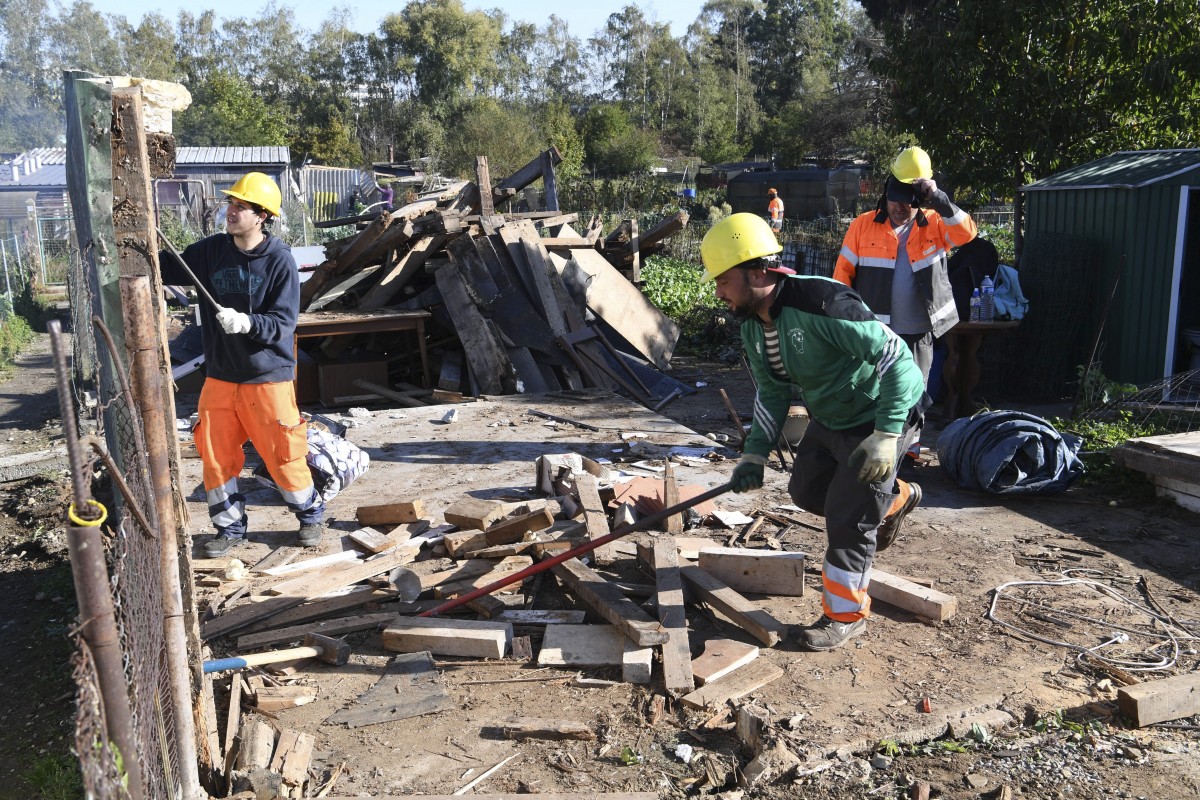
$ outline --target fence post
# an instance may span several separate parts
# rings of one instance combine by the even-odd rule
[[[5,283],[9,304],[8,310],[5,313],[5,318],[10,313],[14,307],[14,300],[10,282],[6,248],[5,248],[3,239],[0,239],[0,256],[3,260]]]
[[[48,324],[57,377],[59,403],[72,477],[73,501],[68,516],[72,523],[67,526],[68,547],[81,623],[81,634],[90,649],[102,700],[107,735],[117,752],[128,779],[126,788],[131,798],[138,800],[144,796],[139,753],[137,748],[119,633],[117,627],[103,540],[99,527],[106,517],[91,512],[103,508],[91,498],[89,485],[83,474],[85,467],[81,454],[67,373],[66,356],[62,346],[60,322],[52,319]]]

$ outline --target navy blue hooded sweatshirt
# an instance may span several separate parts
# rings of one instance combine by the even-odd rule
[[[188,265],[220,305],[249,315],[251,326],[249,334],[227,335],[216,320],[216,313],[206,301],[199,304],[207,377],[235,383],[266,383],[292,381],[295,373],[294,336],[299,308],[299,280],[294,260],[286,243],[264,231],[265,239],[251,252],[239,250],[228,233],[213,235],[187,247],[182,254]],[[171,285],[194,285],[193,281],[169,252],[159,254],[163,283]]]

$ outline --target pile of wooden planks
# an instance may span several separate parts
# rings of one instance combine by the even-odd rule
[[[354,235],[325,244],[326,258],[301,286],[301,311],[375,312],[429,310],[433,323],[427,332],[437,363],[437,390],[473,395],[602,388],[617,391],[645,403],[659,399],[639,376],[636,364],[666,371],[679,334],[678,326],[648,302],[636,286],[643,258],[661,249],[666,238],[687,226],[687,213],[678,212],[642,235],[635,220],[627,220],[603,239],[600,221],[594,218],[580,235],[572,227],[579,215],[559,213],[554,188],[554,165],[562,159],[553,148],[495,186],[491,184],[486,157],[478,156],[476,182],[459,182],[399,208],[356,220],[363,226]],[[544,181],[546,212],[497,213],[497,209],[538,178]],[[321,342],[325,355],[334,355],[347,345]]]

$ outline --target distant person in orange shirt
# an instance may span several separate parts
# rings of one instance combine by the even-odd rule
[[[769,200],[768,209],[768,215],[770,227],[777,237],[781,232],[784,215],[784,206],[783,201],[779,198],[777,189],[773,188],[769,188],[768,193]]]

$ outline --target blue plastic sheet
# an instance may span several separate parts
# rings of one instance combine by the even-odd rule
[[[938,436],[938,450],[941,466],[961,488],[997,494],[1052,494],[1064,491],[1085,472],[1078,454],[1083,441],[1078,437],[1059,433],[1048,421],[1033,415],[1016,411],[990,411],[955,420]]]

